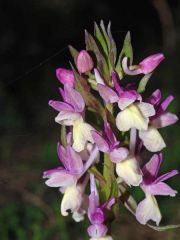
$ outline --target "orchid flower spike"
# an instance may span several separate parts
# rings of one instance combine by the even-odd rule
[[[156,200],[154,196],[157,195],[169,196],[173,197],[176,195],[177,191],[176,191],[167,185],[164,181],[178,174],[178,170],[173,170],[158,177],[158,174],[160,166],[162,162],[162,155],[161,153],[159,154],[154,154],[153,156],[148,163],[144,166],[142,170],[143,174],[143,181],[141,185],[141,187],[143,190],[146,196],[144,200],[140,202],[136,210],[136,217],[138,221],[142,224],[146,224],[149,220],[153,220],[156,224],[158,226],[161,220],[161,214]]]
[[[56,110],[60,112],[59,113],[55,119],[56,122],[62,125],[69,126],[73,126],[73,148],[78,152],[79,152],[85,149],[87,143],[89,142],[94,143],[93,139],[91,135],[91,130],[93,130],[93,127],[84,121],[83,117],[82,117],[85,106],[85,103],[82,97],[79,92],[72,88],[72,87],[65,85],[64,88],[64,92],[61,88],[60,91],[64,102],[51,100],[49,101],[49,105]]]
[[[146,58],[138,64],[134,70],[130,70],[127,64],[128,62],[128,58],[126,57],[123,58],[122,65],[124,72],[128,75],[148,74],[154,71],[161,62],[162,61],[165,59],[164,55],[161,53],[156,53],[158,54],[154,54]]]
[[[71,87],[74,87],[74,84],[75,80],[74,75],[72,70],[62,68],[58,68],[57,70],[56,68],[56,76],[59,81],[64,85],[66,84]]]
[[[94,64],[92,59],[88,52],[85,50],[81,50],[77,57],[76,63],[78,71],[80,72],[78,73],[85,73],[91,71],[93,68]]]

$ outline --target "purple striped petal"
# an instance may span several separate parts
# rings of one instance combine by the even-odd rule
[[[115,91],[108,87],[102,84],[97,84],[97,87],[100,95],[106,103],[111,102],[109,103],[113,103],[117,102],[119,98],[118,97],[118,96]]]
[[[145,181],[146,182],[152,181],[156,178],[159,171],[160,166],[162,161],[162,155],[161,153],[159,154],[154,154],[148,163],[144,166],[142,170],[144,175]]]
[[[164,174],[157,178],[154,182],[155,183],[161,182],[173,177],[174,176],[180,173],[176,170],[173,170],[169,172]]]
[[[67,111],[72,112],[73,110],[72,106],[66,103],[58,101],[51,100],[48,102],[49,106],[50,106],[56,110],[60,112],[61,111]]]
[[[174,124],[178,121],[178,117],[174,114],[170,113],[166,112],[168,113],[161,114],[159,117],[155,118],[151,121],[151,125],[152,125],[156,128],[161,128]]]
[[[103,152],[108,152],[109,150],[109,146],[108,144],[104,139],[98,132],[93,130],[94,131],[91,131],[92,136],[94,141],[96,144],[99,150]]]
[[[176,191],[169,186],[165,183],[161,182],[155,184],[151,184],[145,188],[147,192],[153,195],[161,195],[174,197],[177,193],[177,191]]]
[[[118,163],[123,160],[126,159],[129,154],[129,152],[127,148],[121,147],[120,148],[114,149],[114,150],[110,152],[110,158],[112,162],[117,163]]]
[[[66,96],[66,100],[68,104],[69,103],[72,107],[73,105],[74,110],[77,112],[82,112],[84,110],[85,104],[85,103],[82,97],[79,92],[74,89],[73,88],[66,85],[65,84],[64,88]]]
[[[76,179],[74,176],[67,171],[66,170],[57,168],[58,169],[54,169],[44,172],[43,178],[49,178],[45,183],[47,186],[52,187],[66,187],[75,183]]]
[[[161,91],[158,89],[154,91],[150,97],[148,101],[150,104],[155,105],[159,104],[161,99]]]

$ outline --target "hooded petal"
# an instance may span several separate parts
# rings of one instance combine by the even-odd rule
[[[65,85],[64,88],[67,103],[68,103],[72,106],[73,106],[75,112],[82,112],[84,110],[85,104],[85,103],[80,93],[73,88],[69,86]]]
[[[132,90],[130,91],[126,91],[121,94],[118,101],[118,105],[121,110],[123,110],[131,104],[137,99],[138,95],[136,91]]]
[[[97,84],[97,87],[100,95],[106,103],[111,102],[109,103],[113,103],[117,102],[119,98],[118,97],[118,96],[115,91],[108,87],[102,84]]]
[[[160,167],[160,166],[162,162],[162,154],[154,154],[151,158],[142,169],[145,180],[149,182],[150,180],[151,182],[155,180],[158,174]]]
[[[173,124],[177,122],[178,121],[178,117],[174,114],[170,113],[165,113],[163,114],[162,114],[158,117],[154,119],[151,121],[151,125],[155,127],[156,128],[162,128]]]
[[[80,118],[81,118],[81,115],[78,113],[72,112],[62,111],[56,116],[55,121],[56,122],[62,125],[68,126],[72,126],[74,122],[75,121]]]
[[[67,84],[69,86],[73,87],[74,85],[74,80],[75,82],[73,71],[68,69],[61,68],[57,68],[59,69],[56,69],[56,76],[61,83],[63,84]]]
[[[164,147],[165,149],[166,145],[162,137],[157,129],[153,127],[149,127],[148,130],[142,131],[144,130],[139,131],[139,136],[142,141],[144,145],[148,150],[152,152],[156,152],[161,151]]]
[[[84,122],[82,118],[80,118],[76,120],[78,121],[74,121],[73,126],[73,141],[74,139],[73,147],[75,151],[79,152],[83,150],[84,150],[86,143],[89,142],[94,143],[94,141],[92,137],[91,131],[94,130],[92,126],[87,123]]]
[[[67,158],[68,166],[68,170],[73,174],[81,174],[83,170],[83,162],[79,154],[75,152],[73,148],[71,146],[67,146],[67,154],[68,160]]]
[[[174,197],[177,193],[177,191],[173,189],[165,183],[161,182],[156,183],[152,184],[151,184],[145,187],[145,192],[146,190],[149,194],[154,195],[161,195]]]
[[[50,187],[65,187],[74,184],[76,181],[76,177],[72,175],[67,171],[62,169],[57,169],[59,168],[52,170],[44,172],[43,178],[48,178],[48,180],[46,180],[45,184]]]
[[[148,194],[145,199],[138,204],[136,211],[136,218],[140,223],[144,225],[150,220],[156,222],[156,225],[159,225],[160,222],[162,217],[156,200],[154,196]]]
[[[71,186],[66,188],[61,204],[61,214],[64,216],[68,216],[68,212],[69,210],[73,213],[79,210],[82,204],[83,197],[82,194],[82,190],[78,186],[74,185]]]
[[[129,154],[129,152],[127,148],[121,147],[119,148],[117,148],[110,152],[110,158],[112,162],[117,163],[118,163],[123,160],[126,159]]]
[[[130,186],[139,186],[142,181],[142,174],[140,168],[136,159],[135,158],[135,157],[130,156],[124,160],[120,161],[122,162],[116,164],[116,171],[117,175],[121,178]]]
[[[94,141],[96,144],[99,150],[103,152],[108,152],[109,150],[109,146],[108,144],[100,134],[96,131],[92,131],[91,133]]]
[[[125,109],[119,113],[118,114],[116,118],[116,124],[117,128],[121,131],[127,131],[131,128],[135,128],[139,130],[146,130],[148,127],[149,119],[142,114],[142,112],[136,104],[132,104]]]

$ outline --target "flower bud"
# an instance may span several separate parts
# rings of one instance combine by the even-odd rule
[[[78,71],[80,72],[78,73],[85,73],[93,69],[94,63],[93,65],[93,61],[91,57],[86,50],[82,50],[82,52],[81,50],[79,54],[78,54],[76,63]]]
[[[74,85],[74,80],[75,82],[73,71],[71,70],[66,69],[62,68],[58,68],[57,70],[56,68],[56,76],[58,79],[63,85],[66,84],[71,87],[75,86]]]
[[[162,61],[165,59],[164,55],[162,53],[158,53],[153,55],[152,55],[146,58],[142,61],[139,64],[141,70],[143,74],[148,74],[155,70],[155,69],[160,63]]]

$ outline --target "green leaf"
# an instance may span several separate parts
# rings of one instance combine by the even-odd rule
[[[106,40],[108,49],[108,53],[110,49],[110,41],[107,33],[106,30],[103,20],[101,20],[100,25],[101,28],[104,36]]]
[[[159,226],[151,225],[152,224],[147,224],[147,226],[148,226],[154,230],[161,232],[161,231],[165,231],[173,229],[180,228],[180,224],[174,225]]]
[[[125,55],[130,61],[130,65],[132,65],[133,61],[133,50],[131,42],[131,36],[129,30],[126,35],[124,40],[123,47],[119,56],[118,62],[117,62],[116,66],[116,70],[121,80],[123,74],[122,69],[121,62],[122,64],[122,59]]]
[[[66,128],[63,124],[61,127],[61,131],[60,138],[62,145],[65,147],[67,144],[66,129]]]
[[[105,178],[103,176],[97,169],[95,166],[91,166],[93,167],[90,167],[88,171],[91,173],[93,173],[97,179],[98,179],[100,184],[102,188],[105,186],[106,182]]]
[[[108,33],[109,38],[110,42],[109,56],[109,60],[111,65],[111,70],[114,69],[115,61],[116,63],[117,52],[117,48],[114,40],[112,36],[111,29],[111,22],[109,22],[107,31]]]
[[[152,75],[152,73],[148,73],[150,74],[144,75],[144,76],[140,81],[137,91],[140,93],[144,92],[146,88],[146,86],[149,80]]]
[[[113,164],[110,159],[109,156],[109,154],[105,153],[104,154],[104,163],[103,172],[103,176],[106,182],[106,184],[101,190],[101,196],[102,202],[104,202],[108,200],[110,196],[111,192],[112,182],[112,178]]]
[[[95,32],[94,34],[102,48],[106,56],[108,56],[108,46],[106,40],[106,39],[100,29],[96,23],[95,21],[94,26],[94,32]]]
[[[68,48],[69,46],[69,50],[73,58],[75,63],[76,63],[76,60],[79,53],[73,46],[69,45]]]

